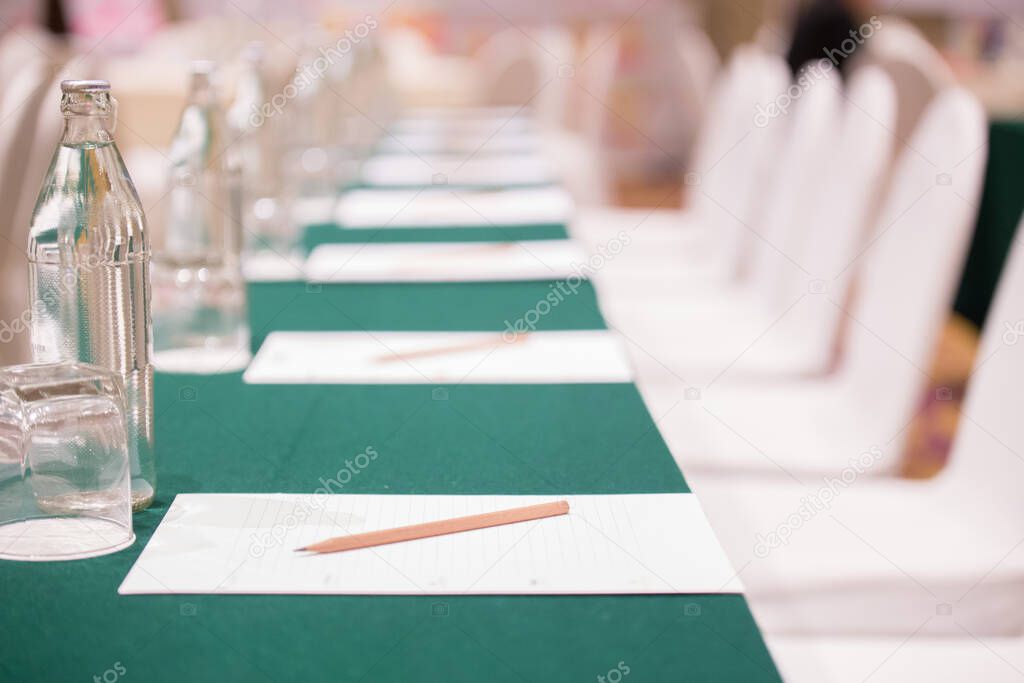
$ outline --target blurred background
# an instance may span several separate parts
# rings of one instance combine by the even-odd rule
[[[832,0],[808,2],[793,0],[577,0],[559,3],[458,0],[443,2],[276,2],[173,0],[6,0],[0,9],[0,179],[5,321],[23,308],[23,235],[59,129],[57,82],[65,77],[110,79],[119,105],[116,137],[156,234],[160,229],[166,151],[185,102],[190,60],[215,59],[226,106],[234,99],[245,70],[245,47],[255,40],[262,45],[266,93],[288,97],[286,86],[326,48],[340,49],[349,60],[331,60],[319,96],[327,99],[325,116],[340,112],[354,122],[347,134],[368,145],[386,136],[390,115],[419,107],[505,105],[530,111],[542,128],[561,178],[578,204],[677,209],[688,201],[686,177],[717,79],[737,46],[751,43],[785,58],[794,70],[807,60],[830,57],[845,71],[867,61],[882,64],[898,85],[897,136],[904,142],[933,95],[956,82],[976,94],[990,118],[991,151],[976,227],[952,313],[935,351],[930,375],[939,383],[922,394],[922,410],[912,426],[904,468],[907,475],[926,477],[941,469],[956,425],[957,408],[974,356],[978,335],[1024,201],[1013,169],[1024,148],[1024,10],[1015,0]],[[263,112],[281,140],[283,128],[295,128],[295,118],[279,107]],[[872,17],[880,17],[878,39],[842,42]],[[5,363],[23,360],[27,349],[4,345]],[[829,57],[826,44],[845,52]]]

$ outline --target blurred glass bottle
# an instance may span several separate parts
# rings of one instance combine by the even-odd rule
[[[231,141],[230,147],[237,152],[237,158],[240,168],[240,210],[244,232],[250,238],[243,243],[244,247],[253,250],[268,249],[283,250],[288,248],[279,204],[275,196],[277,165],[273,158],[273,126],[269,116],[272,104],[267,99],[264,74],[265,49],[262,43],[255,42],[247,45],[242,55],[242,62],[234,99],[227,112],[227,120]]]
[[[161,371],[206,373],[229,372],[243,368],[250,360],[245,288],[240,265],[241,233],[239,166],[233,149],[225,145],[225,128],[212,79],[213,63],[193,63],[188,100],[169,151],[169,186],[164,234],[153,246],[153,295],[154,365]]]
[[[320,47],[326,44],[327,37],[322,28],[314,26],[307,29],[295,74],[282,91],[284,101],[279,153],[282,170],[281,196],[288,238],[293,243],[301,238],[301,231],[306,225],[330,220],[336,196],[330,149],[334,128],[332,118],[334,114],[333,97],[326,80],[332,62],[321,53]]]
[[[36,362],[80,361],[105,367],[119,374],[124,385],[130,454],[132,508],[137,511],[149,507],[155,494],[156,480],[153,430],[150,295],[150,251],[142,206],[112,136],[117,107],[106,81],[62,81],[61,111],[65,120],[62,136],[44,181],[32,216],[28,247],[33,355]]]

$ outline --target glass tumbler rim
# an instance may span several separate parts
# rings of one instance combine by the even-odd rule
[[[87,381],[91,379],[118,380],[118,375],[109,369],[97,365],[76,361],[60,361],[56,362],[36,362],[4,367],[0,368],[0,388],[9,388],[17,390],[30,390],[54,384],[53,370],[61,371],[61,378],[65,380],[76,380]]]

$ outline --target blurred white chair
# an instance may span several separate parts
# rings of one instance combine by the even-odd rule
[[[776,376],[824,373],[830,366],[843,314],[823,294],[845,306],[853,269],[845,268],[862,244],[891,161],[894,137],[889,131],[895,119],[895,96],[890,79],[878,68],[865,68],[853,77],[841,103],[838,77],[811,85],[821,99],[833,99],[832,105],[822,104],[818,111],[795,112],[795,131],[779,161],[780,176],[765,207],[766,226],[750,282],[729,301],[714,292],[695,296],[682,292],[660,292],[630,304],[623,317],[612,319],[647,351],[636,358],[640,378],[655,377],[667,366],[690,381],[739,375]],[[833,118],[828,107],[842,112]]]
[[[0,82],[7,84],[27,65],[40,60],[51,63],[60,62],[63,48],[53,36],[42,27],[30,25],[20,25],[16,28],[10,28],[0,36]],[[6,96],[6,92],[0,92],[0,101]]]
[[[612,180],[609,161],[605,152],[607,123],[612,114],[612,88],[617,72],[621,46],[616,30],[600,23],[587,30],[579,52],[554,52],[548,47],[539,56],[552,69],[546,73],[547,83],[536,99],[539,107],[550,107],[551,103],[541,100],[545,95],[566,107],[559,126],[547,125],[542,134],[543,147],[558,168],[565,185],[578,204],[589,206],[601,206],[609,204]],[[563,35],[560,41],[551,42],[546,34],[540,38],[564,51],[571,49],[569,36]]]
[[[539,48],[517,27],[509,27],[490,37],[474,54],[474,60],[480,65],[486,85],[482,94],[484,104],[496,106],[524,106],[531,103],[545,81],[542,75]]]
[[[33,146],[41,110],[53,70],[51,64],[42,58],[28,60],[6,86],[3,101],[0,105],[0,173],[0,206],[5,207],[0,219],[0,323],[20,330],[28,315],[27,278],[27,218],[18,206],[22,201],[34,203],[42,176],[34,178],[27,172],[38,167],[32,155],[40,153]],[[0,345],[0,365],[30,361],[30,341],[28,331],[24,330],[13,334],[3,334]],[[53,152],[52,148],[42,153],[48,165]],[[59,112],[59,99],[47,104]],[[32,200],[23,198],[28,194]]]
[[[562,26],[550,25],[536,32],[535,54],[539,72],[543,82],[537,84],[538,91],[531,103],[537,121],[546,129],[561,129],[567,126],[570,104],[572,97],[568,78],[560,78],[559,69],[573,66],[575,59],[575,46],[572,34]]]
[[[730,148],[717,149],[722,139],[729,139],[729,147],[750,128],[751,118],[749,111],[756,104],[756,60],[751,58],[756,53],[748,47],[741,47],[734,51],[727,63],[717,74],[715,81],[711,86],[708,103],[691,152],[687,180],[699,178],[698,170],[711,171],[714,164]],[[616,209],[610,208],[584,209],[572,226],[575,237],[596,244],[609,240],[625,226],[630,229],[643,222],[643,234],[652,233],[661,243],[680,239],[685,229],[701,222],[695,219],[694,201],[698,201],[699,187],[691,188],[691,203],[685,210],[667,209]],[[738,121],[742,116],[733,114],[747,108],[747,121]]]
[[[401,102],[408,106],[469,106],[479,104],[484,81],[479,65],[464,57],[436,54],[428,40],[418,31],[412,28],[396,27],[381,35],[381,44],[387,66],[388,81],[393,85]]]
[[[821,188],[820,181],[827,169],[834,124],[840,117],[840,91],[832,82],[833,77],[828,76],[808,87],[794,103],[791,120],[781,118],[767,122],[769,126],[779,128],[784,141],[770,164],[772,178],[757,221],[748,226],[756,237],[744,279],[712,291],[668,287],[644,297],[642,302],[629,297],[620,303],[610,296],[604,300],[604,309],[614,324],[621,329],[635,332],[655,347],[646,349],[662,363],[682,359],[685,365],[702,367],[701,341],[707,341],[728,363],[740,353],[750,338],[749,331],[760,333],[758,325],[767,319],[769,323],[790,305],[789,296],[793,280],[803,281],[802,265],[793,258],[810,228],[808,210]]]
[[[831,479],[798,483],[706,476],[695,487],[726,550],[740,571],[758,621],[767,631],[798,634],[842,633],[904,636],[912,632],[983,636],[1024,634],[1024,503],[1020,494],[1024,479],[1024,424],[1020,414],[1024,370],[1024,232],[1019,232],[1006,263],[979,348],[948,464],[938,477],[927,481],[875,479],[865,476],[884,463],[884,443],[867,434],[843,471]],[[873,390],[879,398],[889,390],[883,378],[874,378]],[[941,95],[936,107],[950,102],[949,95]],[[906,310],[895,301],[893,315]]]
[[[576,127],[580,133],[589,143],[597,148],[605,147],[609,119],[613,116],[611,98],[613,86],[621,54],[621,43],[617,27],[604,24],[598,24],[589,28],[584,37],[580,57],[580,62],[573,77],[578,80],[579,89],[583,91],[578,98],[580,116]]]
[[[928,104],[937,93],[955,84],[956,79],[950,67],[942,56],[912,24],[894,16],[886,15],[879,18],[881,27],[866,41],[864,54],[866,63],[878,65],[889,74],[897,88],[898,102],[898,117],[894,131],[902,145],[908,140]]]
[[[835,473],[870,444],[885,444],[887,457],[871,469],[873,473],[892,472],[897,465],[903,430],[911,419],[928,375],[926,371],[948,311],[974,223],[984,168],[987,128],[984,113],[975,99],[963,89],[950,89],[933,103],[897,165],[890,190],[869,241],[848,267],[864,259],[852,306],[836,300],[830,303],[843,308],[849,331],[839,370],[827,377],[747,385],[714,381],[701,389],[675,382],[640,384],[655,414],[674,406],[659,425],[671,449],[688,473],[699,468],[726,471],[760,470],[776,474],[808,472]]]
[[[593,249],[624,231],[630,238],[630,246],[608,262],[596,278],[610,307],[616,299],[630,300],[673,285],[718,284],[738,276],[744,246],[751,238],[749,225],[755,224],[760,211],[759,200],[764,196],[767,173],[784,126],[756,126],[755,119],[756,107],[774,101],[789,85],[788,70],[783,62],[748,46],[737,49],[716,85],[707,117],[694,149],[692,170],[685,178],[691,196],[685,210],[616,209],[582,210],[573,225],[573,234]]]
[[[1024,666],[1024,639],[1017,637],[977,638],[965,632],[955,637],[936,637],[909,631],[905,634],[885,637],[843,636],[767,636],[766,642],[781,676],[788,683],[904,683],[912,681],[927,681],[931,683],[961,683],[969,680],[984,681],[988,683],[1019,683]]]
[[[692,146],[704,124],[709,108],[715,77],[721,66],[717,52],[710,39],[704,31],[695,25],[685,25],[680,29],[675,48],[678,55],[678,76],[680,96],[678,102],[680,108],[677,125],[683,129],[685,149],[692,151]]]

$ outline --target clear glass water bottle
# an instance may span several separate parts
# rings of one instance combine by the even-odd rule
[[[325,44],[324,31],[312,27],[306,36],[295,74],[282,91],[290,97],[283,109],[278,154],[282,175],[280,196],[286,225],[285,231],[289,243],[293,244],[301,238],[301,231],[307,224],[325,222],[331,219],[336,193],[331,155],[333,105],[330,100],[335,96],[327,87],[326,78],[330,63],[318,50]]]
[[[240,268],[237,167],[232,160],[233,151],[225,146],[224,125],[212,78],[213,65],[207,61],[193,64],[188,99],[169,151],[169,185],[164,233],[153,241],[153,275],[154,365],[159,371],[213,374],[243,369],[250,359],[245,287]]]
[[[264,249],[288,250],[279,201],[275,198],[277,182],[276,174],[278,166],[274,159],[273,121],[268,115],[274,113],[268,98],[264,75],[265,48],[261,42],[248,44],[242,54],[241,66],[234,97],[226,116],[231,142],[230,149],[235,150],[240,172],[240,209],[244,231],[247,238],[244,246],[253,251]]]
[[[35,361],[80,361],[108,368],[120,376],[124,386],[130,461],[132,508],[138,512],[152,504],[156,483],[153,428],[150,297],[150,254],[144,214],[136,192],[112,136],[117,107],[106,81],[62,81],[61,110],[65,120],[62,136],[42,186],[31,220],[28,250],[32,315],[32,344]]]

